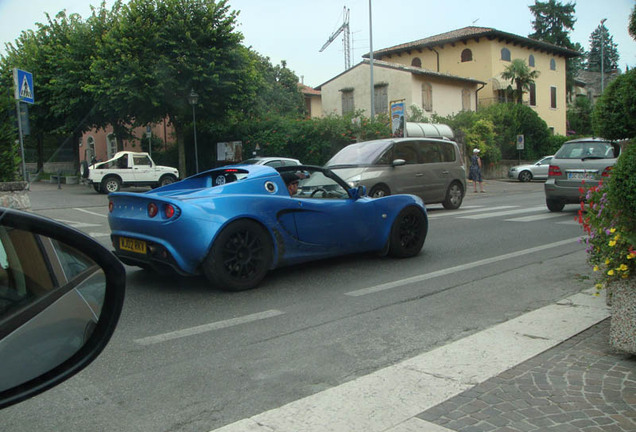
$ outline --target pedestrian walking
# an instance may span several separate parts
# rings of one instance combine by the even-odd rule
[[[480,156],[479,157],[480,150],[477,148],[473,150],[473,154],[471,158],[471,163],[469,169],[469,180],[473,181],[474,188],[474,192],[477,193],[477,183],[479,183],[481,193],[484,193],[483,182],[481,170],[482,166],[482,162]]]

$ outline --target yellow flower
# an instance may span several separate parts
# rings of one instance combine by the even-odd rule
[[[617,240],[613,240],[609,241],[609,246],[611,247],[615,246],[617,242],[615,241]]]
[[[636,253],[632,252],[631,252],[627,255],[627,259],[634,259],[632,258],[636,257]]]
[[[595,283],[595,287],[597,290],[601,290],[603,287],[603,285],[601,283],[597,283],[596,285]]]
[[[610,264],[610,260],[608,259],[605,260],[605,265],[609,265]]]
[[[616,230],[616,228],[611,228],[610,231],[610,233],[614,233]]]
[[[614,270],[612,269],[607,272],[607,273],[609,276],[613,276],[614,274]]]
[[[623,271],[623,272],[628,270],[628,268],[626,264],[621,264],[618,270]]]
[[[601,269],[597,266],[599,265],[595,265],[593,268],[593,272],[594,270],[595,272],[600,270]]]

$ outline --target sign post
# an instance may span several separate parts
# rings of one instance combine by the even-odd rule
[[[34,103],[34,96],[33,77],[31,73],[15,68],[13,70],[15,96],[16,102],[16,112],[18,123],[20,147],[22,162],[23,180],[27,181],[27,175],[24,149],[22,123],[21,119],[20,102],[32,104]]]
[[[522,150],[524,150],[524,135],[522,134],[518,135],[517,136],[516,147],[519,152],[518,155],[519,163],[520,165],[520,155]]]

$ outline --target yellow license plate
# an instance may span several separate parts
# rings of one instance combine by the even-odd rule
[[[129,238],[121,237],[119,239],[119,246],[121,250],[129,251],[135,253],[146,254],[146,242],[142,240],[133,239]]]

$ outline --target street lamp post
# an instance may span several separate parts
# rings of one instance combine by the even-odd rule
[[[197,137],[196,126],[195,105],[198,103],[199,95],[192,88],[188,98],[189,103],[192,107],[193,123],[194,140],[195,162],[195,168],[197,175],[199,171],[198,158]]]
[[[601,33],[601,94],[603,93],[604,89],[604,32],[603,30],[604,26],[604,22],[606,22],[605,18],[600,21],[601,25],[600,29]]]

